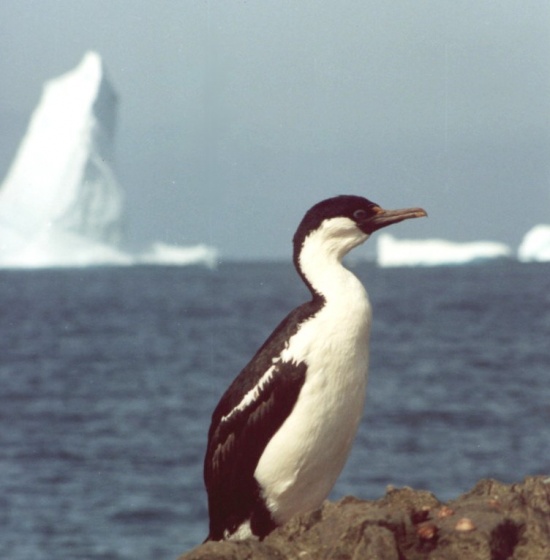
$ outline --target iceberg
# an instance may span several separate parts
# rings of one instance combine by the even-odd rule
[[[216,250],[209,246],[202,244],[191,246],[185,246],[173,245],[157,242],[152,244],[148,250],[139,255],[136,260],[141,264],[154,265],[158,265],[181,266],[200,262],[212,269],[216,266],[218,255]]]
[[[525,234],[518,248],[518,259],[522,262],[546,262],[550,261],[550,225],[544,224],[540,224],[535,226]]]
[[[438,239],[412,240],[408,239],[398,240],[390,234],[384,233],[379,235],[377,245],[377,263],[382,267],[423,266],[458,265],[487,260],[505,258],[510,258],[512,254],[511,249],[503,243],[487,241],[480,241],[465,243],[461,243]]]
[[[29,125],[0,190],[0,268],[76,267],[106,265],[129,265],[141,262],[141,258],[121,249],[122,229],[123,192],[114,174],[114,141],[118,102],[116,93],[107,76],[101,57],[95,52],[87,52],[77,67],[70,72],[46,82],[39,102],[31,117]],[[152,251],[150,263],[166,264],[172,258],[171,264],[213,263],[213,255],[201,248],[187,247],[187,255],[163,252],[162,247]]]
[[[116,264],[127,263],[129,258],[118,247],[121,237],[120,221],[122,206],[122,191],[115,178],[112,166],[114,131],[117,103],[116,95],[105,74],[101,59],[95,52],[88,52],[75,70],[45,83],[41,99],[31,118],[29,126],[0,191],[0,266],[28,267],[85,265],[111,263]]]

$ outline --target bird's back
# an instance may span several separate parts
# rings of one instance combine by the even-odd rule
[[[210,539],[218,540],[232,534],[253,515],[253,524],[259,525],[257,531],[269,532],[275,525],[262,500],[261,491],[255,478],[254,473],[263,450],[293,408],[305,378],[305,365],[285,364],[278,360],[288,341],[298,330],[300,325],[320,309],[323,302],[311,301],[295,309],[283,320],[227,389],[213,413],[204,465],[204,477],[208,495],[210,518]]]

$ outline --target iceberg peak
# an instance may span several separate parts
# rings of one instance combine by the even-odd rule
[[[114,173],[114,142],[118,100],[117,95],[107,75],[100,54],[89,50],[75,69],[45,83],[41,98],[31,117],[28,127],[5,179],[0,188],[0,267],[30,268],[133,264],[142,260],[121,250],[123,193]],[[183,252],[160,248],[148,256],[152,261],[164,264],[172,259],[178,264],[190,264],[194,258],[211,265],[215,254],[201,246],[200,250]]]
[[[122,191],[114,175],[113,162],[114,124],[116,119],[117,95],[106,77],[101,59],[97,53],[89,51],[75,69],[46,83],[39,103],[32,115],[29,125],[5,180],[0,189],[0,266],[43,266],[46,262],[52,266],[69,265],[74,258],[75,265],[82,265],[83,254],[87,254],[91,263],[110,261],[114,258],[118,262],[122,256],[116,249],[121,237]],[[95,250],[81,251],[86,243]],[[75,252],[76,245],[82,249]]]

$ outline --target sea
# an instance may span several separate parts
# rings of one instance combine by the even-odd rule
[[[213,270],[199,267],[132,267],[0,272],[0,558],[12,560],[127,560],[174,559],[205,539],[208,521],[202,465],[211,413],[223,391],[285,314],[309,295],[290,264],[264,263],[226,263]],[[368,288],[374,311],[369,382],[365,415],[348,462],[329,499],[335,500],[350,494],[369,500],[383,496],[388,485],[430,490],[443,502],[471,489],[479,479],[488,477],[507,482],[521,481],[527,475],[550,474],[550,263],[528,264],[506,261],[455,267],[384,269],[370,263],[349,263]]]

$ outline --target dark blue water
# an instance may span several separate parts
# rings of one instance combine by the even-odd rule
[[[0,272],[0,557],[12,560],[45,559],[173,559],[206,536],[207,516],[202,480],[202,461],[210,414],[225,387],[287,311],[307,297],[291,266],[271,264],[225,265],[215,271],[196,268],[140,268],[70,271]],[[375,311],[367,410],[352,456],[333,493],[333,499],[349,493],[366,498],[380,497],[388,484],[427,488],[444,500],[470,488],[480,477],[495,477],[511,483],[527,475],[550,472],[550,265],[499,264],[474,267],[386,270],[365,265],[355,270],[368,287]]]

